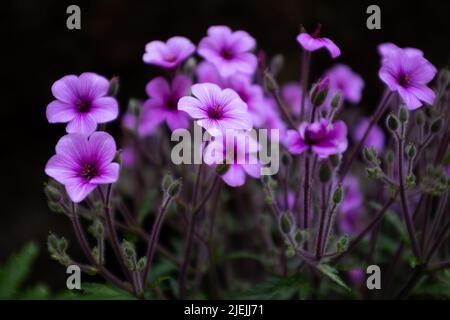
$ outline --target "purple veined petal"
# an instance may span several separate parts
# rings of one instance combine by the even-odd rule
[[[245,110],[245,112],[248,108],[247,105],[240,97],[235,90],[229,88],[225,88],[227,89],[222,90],[220,97],[217,101],[221,105],[224,107],[224,112],[233,112],[236,110]]]
[[[90,182],[92,184],[111,184],[117,182],[117,181],[119,177],[119,171],[120,167],[118,163],[111,163],[106,166],[101,168],[100,171],[100,175],[91,179]]]
[[[424,58],[422,58],[418,66],[415,67],[410,73],[411,81],[414,83],[418,83],[425,84],[433,80],[437,73],[437,69],[430,63]]]
[[[76,203],[82,202],[96,187],[97,186],[96,184],[88,183],[79,178],[74,178],[65,184],[65,186],[66,190],[71,200]]]
[[[415,96],[420,100],[425,102],[430,105],[432,105],[433,104],[436,97],[436,95],[434,91],[428,87],[424,85],[419,85],[421,86],[410,86],[408,89],[409,92]]]
[[[95,132],[91,134],[88,140],[88,144],[89,152],[90,156],[97,161],[98,165],[100,168],[109,164],[114,158],[116,154],[117,149],[116,148],[116,144],[112,136],[105,132]]]
[[[260,178],[261,174],[261,164],[259,163],[255,163],[257,164],[242,164],[241,166],[245,172],[249,175],[254,178]]]
[[[67,156],[59,154],[56,154],[50,158],[46,165],[45,169],[45,173],[60,183],[63,184],[69,179],[76,177],[77,173],[76,168],[78,167],[78,163],[71,158]]]
[[[223,119],[220,122],[223,129],[247,130],[250,130],[253,126],[252,120],[250,114],[245,110],[234,110],[232,114],[230,111],[230,114],[225,114]]]
[[[114,120],[118,117],[119,109],[118,104],[116,99],[111,97],[102,97],[92,101],[91,108],[89,111],[90,116],[98,123],[103,123],[108,122]]]
[[[64,123],[69,121],[73,119],[77,114],[73,105],[68,103],[57,100],[55,100],[48,104],[46,111],[47,120],[51,123]]]
[[[221,25],[217,26],[212,26],[208,28],[207,33],[209,37],[218,39],[223,41],[224,40],[228,38],[232,33],[231,29],[229,27]]]
[[[228,77],[238,72],[248,75],[253,75],[257,67],[257,58],[253,53],[245,52],[243,53],[239,53],[236,57],[231,63],[231,67],[223,68],[220,73],[224,77]]]
[[[250,51],[254,49],[256,45],[256,42],[254,38],[249,35],[246,31],[235,31],[230,37],[231,45],[235,51],[239,52]]]
[[[54,83],[51,88],[52,93],[56,99],[71,104],[75,103],[77,98],[77,93],[78,77],[74,75],[68,75],[63,77]]]
[[[347,127],[345,123],[341,120],[334,122],[334,124],[332,130],[328,133],[328,137],[331,139],[340,140],[346,139],[347,135]]]
[[[332,58],[334,59],[340,56],[341,55],[341,51],[339,47],[331,40],[327,38],[322,38],[324,45],[330,53]]]
[[[64,156],[70,159],[76,163],[80,163],[85,157],[89,155],[89,147],[86,135],[79,133],[72,133],[64,136],[58,141],[55,148],[56,154]]]
[[[173,111],[171,112],[167,112],[166,117],[166,121],[168,126],[171,131],[173,131],[177,129],[188,129],[190,124],[186,113],[182,111]]]
[[[89,113],[80,113],[75,117],[68,123],[66,127],[66,131],[69,133],[79,133],[87,135],[95,131],[97,127],[97,124],[93,118]]]
[[[78,96],[84,98],[92,100],[106,95],[109,87],[109,81],[104,77],[94,73],[89,72],[85,72],[80,75],[78,79],[77,88]]]
[[[395,71],[391,68],[387,66],[384,66],[380,69],[379,74],[379,78],[388,86],[390,90],[394,91],[398,89],[398,84],[397,80],[395,76]]]
[[[199,100],[193,97],[182,97],[178,102],[178,110],[184,111],[185,112],[195,119],[207,118],[207,113],[202,104]]]
[[[326,141],[316,144],[311,147],[313,152],[317,154],[320,157],[326,157],[339,153],[339,152],[338,148],[336,144],[329,141]]]
[[[169,97],[171,92],[169,84],[163,77],[157,77],[148,82],[146,86],[146,92],[149,97],[155,98],[159,98],[160,100],[164,100],[168,97]]]
[[[232,187],[237,187],[241,186],[245,184],[246,177],[245,176],[245,172],[241,166],[240,165],[232,164],[228,169],[226,173],[222,175],[222,180],[228,185]]]
[[[178,58],[178,62],[180,62],[184,60],[189,56],[194,53],[195,49],[195,45],[188,39],[184,37],[178,36],[176,36],[169,39],[168,38],[167,45],[173,54],[175,54]]]
[[[217,120],[213,120],[208,118],[203,118],[205,119],[201,119],[197,120],[197,124],[201,127],[202,127],[212,136],[214,136],[221,135],[224,130],[225,130]]]
[[[188,94],[189,90],[192,85],[192,82],[190,78],[182,75],[177,75],[174,79],[171,86],[172,90],[171,94],[175,97],[179,98],[184,96]]]
[[[168,111],[160,105],[160,101],[155,99],[149,99],[144,105],[140,120],[138,126],[138,132],[140,136],[144,136],[149,135],[155,132],[157,128],[164,120],[165,122]]]
[[[223,88],[223,81],[221,77],[218,72],[217,68],[211,63],[210,62],[202,61],[197,67],[196,71],[197,79],[198,83],[213,83],[218,85]]]
[[[217,103],[219,102],[219,98],[221,94],[222,90],[221,91],[220,87],[215,84],[211,83],[204,83],[202,84],[194,84],[191,88],[191,90],[194,96],[204,105],[208,106],[212,106]]]
[[[408,108],[410,110],[414,110],[422,106],[422,102],[411,92],[409,90],[402,87],[398,87],[398,92],[401,97]]]
[[[293,130],[288,130],[285,141],[286,146],[288,150],[291,154],[300,154],[304,152],[308,149],[308,147],[301,138],[299,133],[297,131]]]

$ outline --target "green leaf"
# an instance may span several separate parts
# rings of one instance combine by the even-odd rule
[[[10,257],[4,266],[0,267],[0,299],[12,299],[17,294],[20,287],[31,271],[32,264],[36,257],[39,251],[38,246],[34,243],[29,243],[18,253]]]
[[[297,274],[289,277],[284,277],[274,276],[270,278],[264,282],[249,290],[245,292],[231,294],[230,298],[235,299],[265,300],[281,300],[290,299],[297,293],[308,287],[309,285],[306,280],[302,275]]]
[[[29,289],[28,289],[20,295],[20,299],[25,300],[38,300],[49,299],[50,297],[50,292],[48,287],[42,284],[39,284],[35,286]]]
[[[348,292],[352,292],[351,291],[350,287],[345,284],[343,280],[339,277],[338,272],[337,270],[329,265],[325,264],[320,264],[318,267],[318,268],[322,273],[328,277],[337,284],[348,291]]]
[[[63,293],[56,298],[66,300],[70,299],[81,300],[128,300],[135,299],[135,297],[129,293],[108,284],[96,283],[82,283],[82,288],[80,291],[72,290],[68,290],[68,292]]]
[[[390,223],[396,230],[399,234],[403,242],[409,242],[409,238],[404,223],[402,222],[397,214],[391,211],[387,211],[389,212],[386,212],[386,221]]]

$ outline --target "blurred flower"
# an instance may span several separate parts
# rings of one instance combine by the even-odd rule
[[[341,52],[338,46],[331,40],[327,38],[319,38],[320,26],[313,34],[309,34],[304,32],[299,34],[297,38],[298,43],[307,51],[315,51],[319,49],[324,47],[328,50],[332,57],[334,59],[340,56]]]
[[[361,287],[364,282],[365,277],[365,273],[363,270],[363,269],[358,268],[354,268],[348,271],[348,275],[350,280],[353,285],[359,287],[360,285]]]
[[[122,151],[122,157],[123,165],[126,167],[130,168],[134,166],[136,161],[135,157],[135,153],[132,147],[128,146],[129,147],[124,147]]]
[[[423,52],[421,50],[414,48],[401,48],[392,43],[383,43],[378,46],[378,51],[380,55],[381,55],[383,59],[394,53],[399,50],[403,50],[409,54],[414,54],[418,55],[423,56]]]
[[[194,84],[191,89],[194,97],[188,96],[181,98],[178,103],[178,109],[187,112],[192,118],[197,119],[197,124],[207,130],[210,134],[215,135],[226,129],[241,129],[248,130],[252,128],[252,122],[251,117],[247,110],[247,106],[233,89],[221,89],[217,85],[210,83]]]
[[[248,132],[234,130],[236,131],[228,131],[223,135],[215,136],[211,142],[206,146],[204,153],[204,162],[209,165],[228,164],[229,166],[225,173],[221,175],[223,181],[230,186],[235,187],[242,186],[246,180],[246,174],[258,179],[261,174],[261,165],[258,159],[257,154],[260,148],[258,143]]]
[[[397,91],[409,109],[413,110],[422,106],[422,101],[428,104],[432,104],[435,98],[435,92],[426,86],[435,76],[437,72],[436,68],[427,60],[423,56],[422,52],[416,49],[409,48],[405,49],[397,48],[393,45],[385,45],[379,49],[383,55],[382,66],[379,72],[379,76],[383,82],[387,84],[390,90]]]
[[[61,138],[56,146],[56,154],[47,162],[45,170],[46,174],[65,186],[67,192],[72,201],[77,203],[83,201],[87,196],[91,192],[100,184],[110,184],[117,181],[119,173],[119,164],[112,162],[116,153],[116,145],[114,140],[110,135],[105,132],[95,132],[89,136],[77,133],[69,134]]]
[[[342,232],[347,233],[352,235],[357,232],[357,226],[361,213],[360,209],[363,201],[363,197],[361,192],[359,183],[357,178],[353,176],[348,176],[343,180],[344,194],[344,199],[339,209],[340,211],[340,216],[339,225]]]
[[[326,76],[329,78],[330,84],[329,86],[328,101],[327,105],[330,105],[332,100],[336,93],[339,93],[342,99],[342,100],[346,100],[354,104],[360,103],[362,91],[364,87],[364,82],[362,78],[357,74],[352,71],[348,66],[342,64],[338,64],[326,72]]]
[[[288,130],[285,141],[289,152],[293,154],[300,154],[308,150],[310,150],[316,154],[321,158],[325,158],[331,155],[342,153],[346,150],[348,145],[347,138],[347,127],[343,121],[338,121],[334,124],[330,123],[328,119],[323,119],[317,122],[311,123],[303,122],[305,123],[300,124],[298,131],[294,130]]]
[[[278,195],[276,199],[278,207],[279,207],[281,211],[288,211],[293,209],[295,204],[295,194],[293,191],[289,190],[288,191],[286,195],[286,197],[284,193]],[[287,206],[286,208],[286,204],[287,202]]]
[[[194,53],[195,49],[195,45],[188,39],[184,37],[176,36],[167,40],[167,42],[165,43],[161,41],[152,41],[147,44],[145,48],[145,52],[143,56],[143,60],[145,63],[155,65],[163,68],[170,69],[177,67],[181,63],[188,57]]]
[[[286,125],[281,118],[276,108],[276,102],[269,98],[264,98],[262,107],[263,117],[263,122],[260,126],[260,128],[272,130],[275,129],[279,130],[279,139],[284,141],[287,130]]]
[[[301,110],[302,96],[302,90],[300,84],[295,82],[290,82],[282,86],[281,93],[282,98],[294,115],[299,115]],[[305,111],[311,110],[311,105],[308,95],[305,99]]]
[[[369,147],[367,148],[374,147],[379,154],[383,151],[385,143],[385,135],[383,130],[379,126],[375,124],[372,128],[364,142],[364,146]],[[356,142],[359,142],[362,138],[369,124],[369,119],[363,117],[356,125],[353,133],[353,137]]]
[[[223,88],[224,84],[224,80],[223,79],[218,72],[217,68],[211,63],[209,62],[203,61],[198,65],[196,70],[197,80],[198,83],[212,83],[216,84],[222,88]]]
[[[56,99],[47,105],[46,114],[47,118],[50,123],[68,123],[66,129],[67,133],[72,133],[77,132],[85,134],[89,134],[96,130],[98,123],[103,123],[111,121],[117,118],[118,114],[118,103],[114,98],[105,96],[109,87],[109,83],[107,79],[94,73],[84,73],[79,76],[73,75],[69,75],[65,76],[53,84],[51,89],[53,94]]]
[[[256,45],[256,40],[244,31],[238,31],[232,32],[230,28],[225,26],[213,26],[208,29],[208,35],[200,41],[198,48],[198,54],[208,61],[214,64],[222,77],[227,77],[236,73],[252,74],[255,72],[257,65],[257,59],[255,55],[250,52]]]
[[[186,113],[178,110],[177,104],[179,99],[184,96],[187,95],[192,84],[191,80],[187,76],[178,75],[173,79],[171,85],[162,77],[158,77],[151,80],[146,87],[146,92],[150,98],[144,103],[141,113],[138,131],[140,135],[147,135],[153,133],[159,124],[160,124],[164,121],[166,122],[171,131],[181,128],[185,129],[189,127],[189,121]]]

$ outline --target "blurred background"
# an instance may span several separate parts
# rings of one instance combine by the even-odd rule
[[[0,111],[2,122],[1,182],[0,237],[0,264],[31,239],[40,244],[41,250],[30,281],[47,283],[54,289],[62,289],[65,285],[65,269],[48,257],[45,244],[49,229],[70,239],[74,237],[69,222],[62,216],[51,213],[47,206],[43,190],[45,163],[54,152],[55,143],[64,132],[64,125],[48,125],[45,116],[46,105],[53,99],[50,89],[53,82],[65,75],[93,71],[108,77],[120,76],[121,88],[118,98],[123,112],[129,97],[145,98],[144,88],[149,79],[157,73],[156,69],[144,64],[142,58],[145,44],[152,40],[164,40],[175,35],[187,36],[196,44],[205,35],[208,26],[220,24],[247,31],[257,39],[259,49],[264,49],[270,56],[281,52],[287,61],[279,80],[296,80],[299,75],[301,49],[295,40],[302,23],[310,32],[321,22],[323,35],[334,40],[343,50],[338,62],[347,63],[365,79],[366,86],[360,112],[369,115],[383,88],[378,78],[379,58],[376,49],[378,43],[390,41],[402,47],[407,46],[420,48],[428,59],[439,68],[449,64],[448,46],[450,1],[362,1],[274,0],[134,1],[105,0],[87,1],[33,1],[17,0],[2,2],[1,34],[2,44],[2,82]],[[366,28],[366,7],[371,4],[378,4],[381,8],[382,29],[373,31]],[[81,9],[82,30],[67,30],[66,25],[66,7],[77,3]],[[312,73],[313,80],[333,64],[325,50],[314,55]],[[71,247],[70,252],[77,257],[76,247]]]

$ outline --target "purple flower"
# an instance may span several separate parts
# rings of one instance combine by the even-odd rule
[[[252,74],[255,72],[257,65],[257,59],[255,55],[250,52],[256,45],[256,40],[244,31],[238,31],[232,32],[230,28],[225,26],[213,26],[208,29],[208,35],[200,41],[198,48],[198,54],[214,65],[218,69],[219,73],[222,77],[227,77],[236,73]]]
[[[244,185],[246,180],[246,175],[256,178],[260,178],[261,172],[261,165],[257,156],[260,146],[256,140],[248,132],[235,130],[233,131],[228,131],[223,135],[215,136],[206,147],[204,151],[204,162],[209,165],[228,164],[229,166],[226,172],[221,175],[222,180],[229,186],[236,187]]]
[[[433,104],[435,97],[435,92],[426,86],[435,77],[437,70],[429,61],[425,59],[420,51],[416,49],[402,49],[388,46],[388,47],[380,50],[385,53],[382,62],[382,66],[379,72],[379,76],[383,82],[387,84],[390,90],[397,91],[409,109],[413,110],[422,106],[422,101],[428,104]]]
[[[188,57],[194,53],[195,49],[195,45],[188,39],[184,37],[176,36],[168,39],[166,43],[159,41],[152,41],[147,44],[145,48],[145,52],[143,56],[143,61],[148,64],[156,65],[160,67],[168,69],[172,69],[176,67],[181,63]]]
[[[378,46],[378,51],[380,55],[384,58],[385,58],[399,50],[403,50],[409,53],[410,54],[414,54],[418,55],[423,56],[423,52],[421,50],[414,48],[401,48],[392,43],[383,43]]]
[[[292,82],[284,84],[281,90],[281,95],[284,101],[290,109],[294,115],[299,115],[301,110],[302,96],[302,90],[300,84],[295,82]],[[311,103],[308,95],[305,99],[305,111],[310,110],[311,108]]]
[[[357,226],[361,215],[361,206],[363,201],[363,197],[361,192],[359,183],[356,177],[352,176],[347,176],[343,181],[344,194],[344,198],[341,204],[340,209],[340,228],[342,232],[350,234],[355,234],[357,230]]]
[[[297,40],[300,45],[307,51],[315,51],[321,48],[325,47],[330,53],[332,58],[334,59],[340,56],[341,52],[338,46],[331,40],[327,38],[319,38],[320,26],[313,34],[301,33],[297,36]]]
[[[197,119],[197,124],[207,130],[210,134],[215,135],[226,129],[239,129],[248,130],[252,128],[252,122],[251,117],[247,110],[247,106],[233,89],[221,89],[217,85],[210,83],[194,84],[191,89],[194,97],[189,96],[181,98],[178,103],[178,109],[187,112],[192,118]]]
[[[185,76],[180,75],[175,77],[170,85],[167,80],[161,77],[156,78],[150,81],[146,87],[146,92],[150,98],[144,103],[140,119],[138,131],[140,135],[145,135],[153,133],[159,124],[160,124],[164,121],[166,122],[171,131],[181,128],[185,129],[189,127],[189,121],[186,113],[178,110],[177,104],[179,99],[187,94],[192,84],[191,80]]]
[[[379,154],[383,151],[385,143],[385,135],[383,130],[379,126],[375,124],[372,128],[367,137],[364,143],[364,146],[369,148],[374,147]],[[355,141],[359,142],[362,138],[369,124],[369,120],[367,118],[363,118],[357,123],[353,133],[353,137]]]
[[[328,119],[321,119],[320,121],[312,123],[305,122],[299,125],[298,131],[294,130],[288,130],[285,141],[289,152],[293,154],[300,154],[306,151],[310,150],[321,158],[326,158],[331,155],[343,153],[347,148],[348,144],[347,139],[347,127],[343,121],[338,121],[334,124],[330,123]]]
[[[328,101],[327,105],[329,105],[336,93],[340,93],[342,100],[346,100],[354,104],[360,103],[361,98],[361,94],[364,87],[364,82],[362,78],[357,74],[352,71],[348,66],[342,64],[338,64],[331,69],[326,72],[326,76],[328,77],[330,82],[329,85]]]
[[[47,107],[46,114],[47,118],[50,123],[68,123],[65,130],[69,133],[77,133],[89,134],[96,130],[98,123],[103,123],[111,121],[117,118],[118,114],[118,103],[114,98],[106,96],[109,87],[109,83],[107,79],[94,73],[84,73],[79,76],[73,75],[68,75],[55,82],[52,86],[51,90],[56,100],[52,101]]]
[[[213,64],[209,62],[203,61],[198,65],[196,69],[197,81],[199,83],[212,83],[216,84],[223,89],[225,80],[219,74],[217,69]]]
[[[116,145],[114,140],[110,135],[105,132],[95,132],[89,136],[77,133],[69,134],[61,138],[56,146],[56,154],[47,162],[45,170],[46,174],[65,186],[67,192],[72,201],[77,203],[82,201],[100,184],[110,184],[117,181],[119,174],[119,164],[112,162],[116,152]]]
[[[269,131],[274,129],[279,130],[279,139],[284,141],[287,130],[286,125],[281,118],[276,108],[276,102],[269,98],[265,98],[263,101],[262,108],[264,110],[263,115],[264,120],[260,128],[269,129]]]
[[[362,269],[358,268],[353,268],[348,271],[348,275],[350,279],[350,280],[353,284],[354,285],[358,287],[362,285],[364,283],[365,275],[364,271]]]

